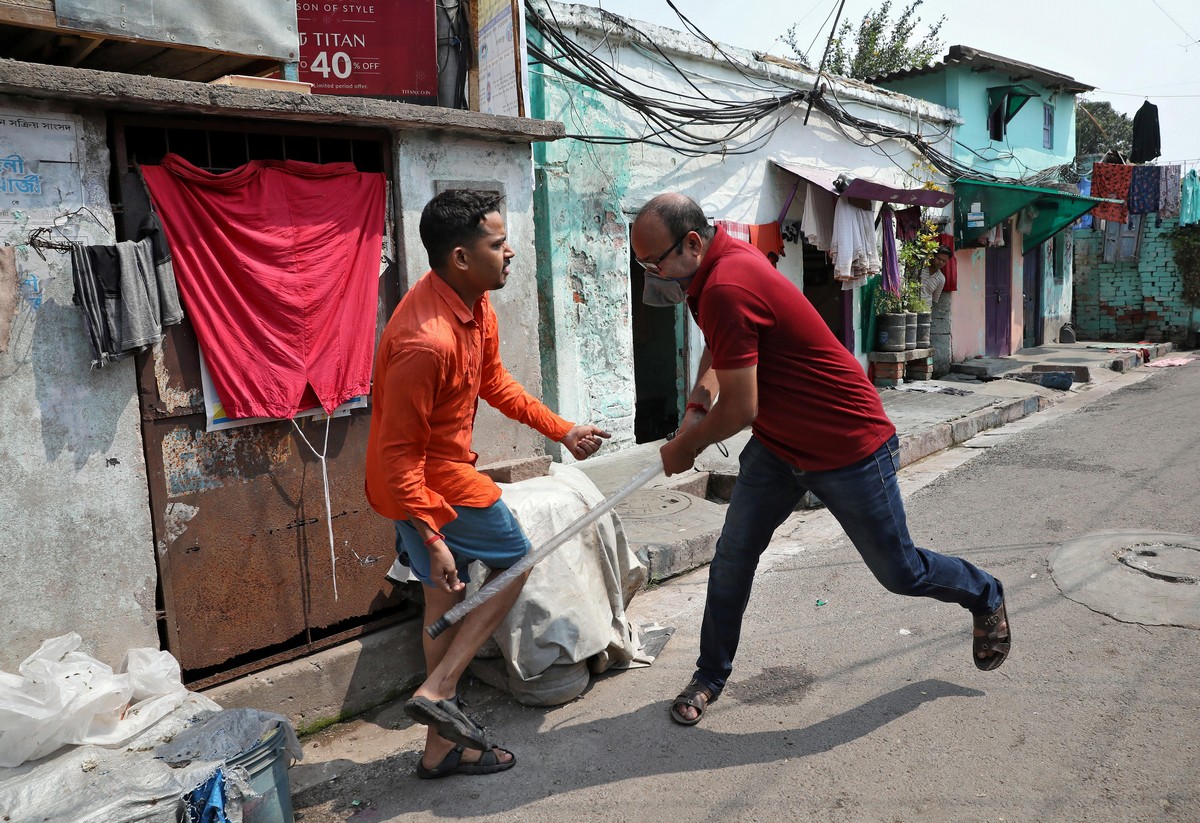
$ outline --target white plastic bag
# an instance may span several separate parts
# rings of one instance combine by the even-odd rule
[[[123,672],[115,674],[110,667],[78,650],[82,638],[74,632],[48,640],[19,666],[19,675],[0,672],[0,767],[16,767],[27,760],[42,758],[66,744],[116,745],[125,741],[174,710],[186,696],[178,664],[169,653],[151,649],[130,649]]]

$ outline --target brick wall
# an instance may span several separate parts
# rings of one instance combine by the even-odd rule
[[[1075,231],[1073,315],[1077,339],[1126,342],[1145,340],[1153,342],[1170,341],[1178,345],[1195,345],[1195,324],[1200,312],[1182,300],[1182,279],[1175,264],[1168,233],[1178,225],[1178,219],[1164,220],[1161,227],[1156,227],[1154,216],[1149,215],[1143,228],[1138,262],[1103,263],[1103,232],[1097,229]]]

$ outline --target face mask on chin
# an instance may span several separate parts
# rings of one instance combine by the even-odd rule
[[[686,291],[683,283],[678,280],[665,280],[650,276],[644,276],[643,304],[654,307],[670,307],[682,303],[686,298]]]

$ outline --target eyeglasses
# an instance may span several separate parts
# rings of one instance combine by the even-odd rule
[[[660,266],[663,260],[677,250],[681,250],[681,246],[685,239],[694,231],[698,231],[698,229],[690,229],[682,235],[663,253],[653,258],[653,262],[637,258],[634,259],[644,270],[644,272],[653,276],[658,276],[660,272]]]

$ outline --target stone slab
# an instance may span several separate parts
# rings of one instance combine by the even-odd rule
[[[1092,367],[1087,365],[1060,364],[1058,363],[1035,363],[1032,367],[1032,371],[1036,373],[1042,373],[1065,372],[1070,373],[1074,382],[1087,383],[1091,382],[1092,378]]]

